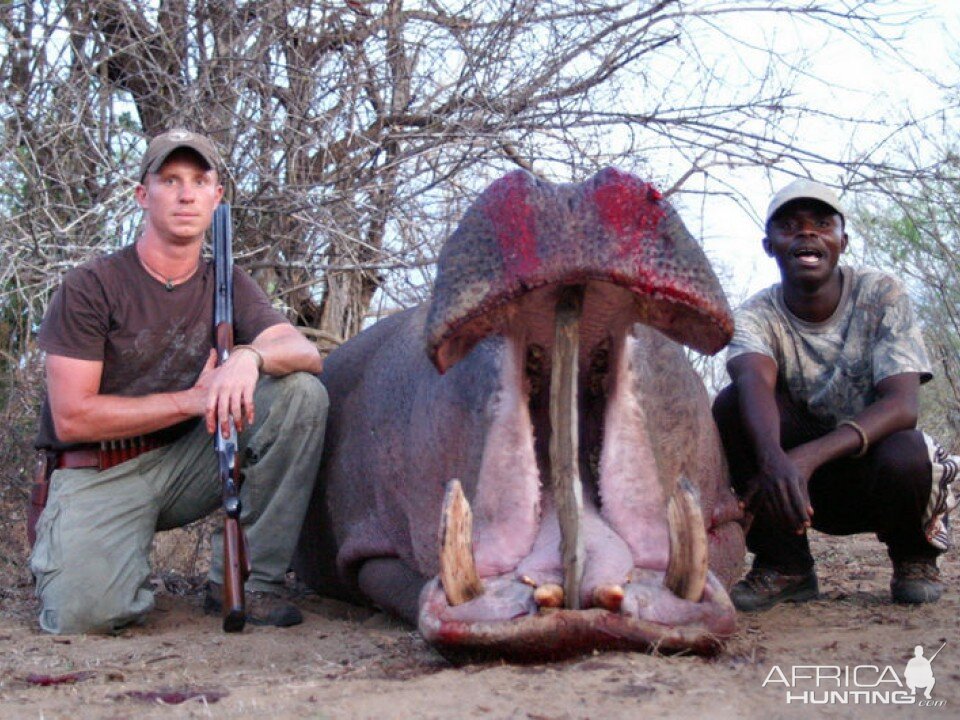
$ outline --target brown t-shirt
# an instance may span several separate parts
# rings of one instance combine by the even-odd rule
[[[215,271],[212,263],[207,261],[193,277],[169,291],[142,267],[133,244],[111,254],[97,258],[67,273],[49,305],[39,333],[39,346],[48,354],[104,362],[99,393],[134,397],[187,389],[194,384],[214,345],[213,314]],[[289,321],[272,306],[263,291],[245,272],[235,267],[233,273],[234,332],[236,344],[247,344],[268,327]],[[57,440],[48,403],[45,399],[35,446],[60,450],[71,447]]]

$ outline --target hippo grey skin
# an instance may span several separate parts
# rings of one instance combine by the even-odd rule
[[[699,247],[658,191],[633,176],[608,168],[580,185],[552,185],[518,170],[493,183],[470,208],[440,254],[432,301],[378,322],[327,357],[322,377],[332,401],[318,485],[302,531],[295,568],[307,584],[326,595],[373,604],[418,625],[424,637],[446,655],[552,658],[601,648],[715,652],[735,629],[735,612],[725,591],[741,569],[744,547],[739,508],[733,495],[705,389],[675,340],[705,353],[716,353],[730,340],[733,324],[722,289]],[[551,492],[549,392],[556,301],[563,287],[582,287],[577,407],[582,495],[582,578],[575,603],[544,600],[536,590],[564,582],[557,505]],[[439,579],[438,534],[447,483],[458,478],[473,512],[472,551],[484,591],[473,599],[453,605]],[[693,533],[704,539],[703,583],[693,599],[683,599],[664,585],[669,564],[686,550],[671,532],[667,508],[683,484],[694,504]]]

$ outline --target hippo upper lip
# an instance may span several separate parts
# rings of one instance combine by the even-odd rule
[[[425,329],[428,355],[441,373],[463,358],[481,338],[498,330],[498,311],[535,288],[600,281],[623,287],[636,296],[637,321],[652,325],[672,339],[709,354],[717,353],[732,338],[733,320],[720,284],[699,247],[676,213],[652,187],[631,176],[609,168],[580,185],[554,186],[540,181],[519,170],[492,184],[468,211],[439,256],[436,282]]]
[[[624,277],[599,270],[579,269],[563,275],[529,281],[509,290],[485,297],[450,323],[428,323],[427,331],[429,354],[442,373],[459,358],[448,360],[445,355],[464,355],[482,337],[494,331],[503,316],[509,316],[511,312],[507,308],[523,297],[539,289],[596,281],[622,287],[630,292],[641,302],[649,300],[665,308],[673,308],[659,313],[642,313],[646,317],[682,315],[698,328],[698,332],[675,334],[669,326],[658,327],[667,336],[705,353],[715,354],[728,342],[733,332],[732,316],[725,304],[717,308],[699,294],[669,283],[645,284],[636,278]],[[450,351],[448,346],[461,345],[462,349]],[[648,322],[638,317],[637,322]]]

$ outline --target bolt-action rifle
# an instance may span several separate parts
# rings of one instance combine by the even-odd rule
[[[240,477],[236,424],[232,416],[228,418],[229,434],[225,438],[218,423],[214,443],[217,456],[222,490],[222,503],[225,514],[223,546],[224,558],[223,597],[223,631],[228,632],[242,632],[246,619],[244,585],[250,571],[246,537],[240,525],[241,503],[239,495]],[[224,365],[234,344],[233,323],[233,286],[232,233],[229,204],[221,203],[214,213],[212,227],[212,240],[216,282],[215,288],[214,323],[216,342],[217,366]]]

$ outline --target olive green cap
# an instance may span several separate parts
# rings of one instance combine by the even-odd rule
[[[169,156],[175,151],[182,148],[187,148],[195,152],[214,170],[220,170],[220,157],[212,140],[205,136],[185,129],[178,128],[169,130],[155,137],[150,141],[141,161],[139,179],[142,184],[148,173],[156,173]]]

